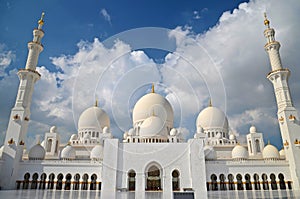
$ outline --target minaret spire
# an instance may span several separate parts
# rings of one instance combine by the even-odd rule
[[[0,185],[3,189],[14,189],[19,165],[22,158],[25,138],[27,133],[28,125],[30,118],[30,110],[33,92],[36,81],[40,79],[40,74],[36,70],[39,55],[43,48],[41,40],[44,35],[44,33],[41,28],[44,23],[43,19],[44,17],[44,12],[42,16],[38,22],[39,26],[33,30],[33,41],[28,43],[28,55],[26,65],[24,69],[19,69],[18,74],[20,81],[17,95],[14,107],[12,108],[6,133],[3,152],[3,164],[1,168],[2,170],[0,173],[0,179],[7,179],[7,181],[2,181]]]
[[[151,93],[155,93],[154,83],[152,83]]]

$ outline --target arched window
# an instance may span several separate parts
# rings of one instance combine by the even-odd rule
[[[219,176],[220,182],[220,190],[227,190],[226,183],[225,182],[225,178],[226,178],[224,174],[222,174]]]
[[[46,150],[47,152],[51,152],[52,140],[53,139],[48,139]]]
[[[71,188],[71,181],[72,177],[70,173],[69,172],[66,176],[66,180],[64,189],[66,190],[70,190]]]
[[[250,139],[249,141],[250,153],[254,153],[252,151],[252,143]]]
[[[52,172],[49,176],[48,187],[48,189],[53,189],[54,187],[54,182],[55,176]]]
[[[34,173],[32,177],[31,188],[32,189],[37,189],[37,185],[38,175],[37,173]]]
[[[90,190],[96,190],[97,186],[97,181],[96,183],[97,177],[97,175],[96,174],[92,174],[91,179]]]
[[[214,174],[212,174],[211,177],[211,190],[215,191],[218,190],[217,180],[217,176]]]
[[[246,186],[246,190],[252,190],[251,178],[252,177],[248,174],[245,175]]]
[[[161,180],[160,171],[157,166],[154,165],[150,167],[147,172],[147,179],[146,190],[150,190],[155,191],[160,190],[162,189],[161,184]]]
[[[61,190],[62,189],[63,179],[63,174],[60,173],[57,177],[57,181],[56,188],[57,190]]]
[[[269,188],[268,179],[266,178],[268,178],[266,174],[264,174],[262,175],[263,185],[263,189],[265,190],[269,190]]]
[[[259,175],[258,174],[254,174],[254,186],[255,190],[260,190],[261,189],[260,186]]]
[[[136,175],[135,171],[132,170],[128,172],[128,190],[131,191],[135,191],[136,176]]]
[[[260,147],[260,142],[257,138],[255,141],[255,144],[256,152],[259,153],[261,152]]]
[[[44,172],[41,176],[40,184],[39,185],[39,189],[45,189],[46,187],[46,180],[47,176]]]
[[[281,172],[278,176],[279,180],[279,185],[281,190],[285,190],[286,188],[286,184],[284,178],[284,176]]]
[[[228,180],[229,190],[235,190],[234,178],[235,177],[231,174],[228,175]]]
[[[22,189],[28,189],[29,185],[29,181],[30,175],[29,173],[26,173],[24,176],[23,186]]]
[[[236,178],[237,180],[237,190],[243,190],[243,189],[242,175],[241,174],[237,174]]]
[[[87,190],[88,188],[88,178],[89,178],[88,174],[84,174],[83,176],[82,189],[83,190]]]
[[[179,178],[179,172],[178,170],[174,170],[172,173],[172,190],[174,191],[178,191],[180,190],[180,186],[178,185],[180,185]]]
[[[275,174],[272,173],[270,176],[271,182],[271,189],[273,190],[277,190],[278,189],[277,185],[276,178]]]
[[[75,173],[74,180],[73,189],[75,190],[79,190],[79,186],[80,182],[79,183],[80,179],[80,175],[77,173],[76,175]]]

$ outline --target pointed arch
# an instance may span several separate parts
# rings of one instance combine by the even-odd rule
[[[163,184],[162,181],[163,171],[161,165],[156,162],[152,162],[148,164],[145,169],[146,185],[146,190],[156,191],[161,190],[163,189],[162,184]]]

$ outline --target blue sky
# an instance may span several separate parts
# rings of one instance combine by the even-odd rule
[[[156,0],[148,1],[57,1],[29,1],[3,1],[0,6],[0,93],[1,97],[0,130],[0,144],[4,137],[11,107],[13,106],[18,84],[16,69],[24,67],[27,54],[27,42],[32,39],[32,30],[36,25],[42,11],[46,12],[44,28],[45,36],[42,42],[45,48],[40,56],[38,69],[43,78],[36,85],[32,107],[32,112],[27,143],[32,145],[35,135],[39,134],[43,136],[50,126],[57,125],[65,142],[76,130],[78,117],[83,110],[91,105],[96,97],[100,99],[100,105],[110,114],[113,134],[118,137],[122,137],[122,131],[128,130],[131,125],[131,111],[136,100],[150,90],[150,82],[155,82],[158,92],[167,97],[175,111],[175,127],[180,128],[187,137],[192,137],[195,131],[195,121],[198,114],[206,106],[211,97],[214,105],[222,109],[228,116],[232,133],[245,135],[251,125],[256,125],[257,129],[265,134],[265,142],[269,140],[278,147],[282,147],[276,116],[276,108],[271,83],[264,77],[270,70],[267,55],[264,51],[265,38],[263,36],[263,12],[267,11],[272,26],[276,31],[276,39],[282,43],[281,53],[284,65],[292,70],[290,83],[294,104],[298,109],[300,99],[298,75],[300,71],[297,67],[297,54],[300,45],[297,36],[300,25],[298,21],[300,4],[297,0],[289,0],[285,3],[274,0],[249,1],[160,1]],[[151,42],[167,42],[149,50],[139,43],[139,39]],[[110,66],[111,60],[115,60]]]

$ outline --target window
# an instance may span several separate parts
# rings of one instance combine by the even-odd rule
[[[172,190],[174,191],[178,191],[180,190],[179,181],[179,171],[175,170],[172,172]]]
[[[95,174],[94,173],[91,177],[90,191],[91,190],[96,190],[97,188],[97,184],[96,179],[97,181],[97,175]]]
[[[135,191],[135,186],[136,178],[135,180],[136,175],[135,171],[131,170],[132,171],[128,172],[128,190],[131,191]]]
[[[63,189],[68,190],[72,189],[71,188],[71,178],[72,178],[71,174],[68,173],[66,176],[65,188]]]
[[[211,177],[211,190],[215,191],[218,190],[217,180],[217,176],[214,174],[212,174]]]
[[[222,174],[219,176],[220,182],[220,190],[227,190],[226,184],[225,181],[225,176],[226,175]]]
[[[248,174],[245,175],[246,185],[246,190],[252,190],[251,178],[252,177]]]
[[[237,177],[237,190],[243,190],[243,185],[242,178],[241,174],[237,174],[236,179]]]
[[[260,147],[260,143],[258,139],[256,139],[255,142],[256,152],[259,153],[261,152]]]
[[[272,173],[270,176],[271,182],[271,189],[273,190],[277,190],[278,189],[277,185],[276,178],[275,174]]]

